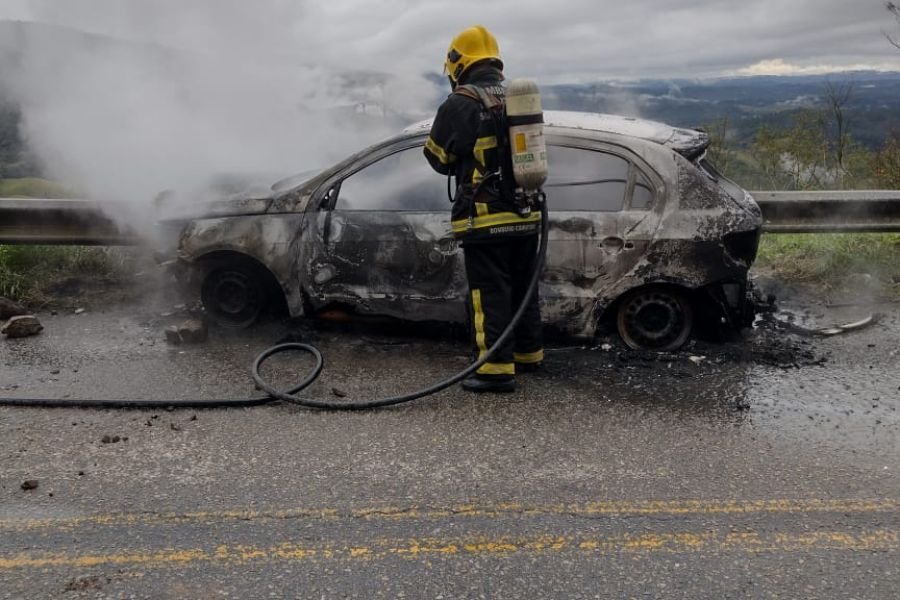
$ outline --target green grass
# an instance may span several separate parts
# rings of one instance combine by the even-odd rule
[[[0,197],[4,197],[11,198],[16,197],[47,198],[47,199],[76,197],[79,195],[76,190],[58,182],[39,178],[20,178],[18,179],[0,179]]]
[[[900,295],[900,287],[895,282],[895,278],[900,278],[900,234],[769,234],[762,237],[755,269],[765,270],[786,281],[805,283],[822,286],[826,289],[835,289],[853,285],[853,275],[869,274],[892,296]]]
[[[32,305],[45,303],[54,300],[53,286],[69,280],[82,278],[97,281],[117,282],[126,279],[129,271],[130,257],[126,252],[116,248],[69,246],[0,246],[0,295]]]

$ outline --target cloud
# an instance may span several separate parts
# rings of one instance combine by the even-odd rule
[[[736,70],[736,74],[746,76],[764,76],[819,75],[852,71],[895,71],[896,65],[889,63],[868,63],[836,65],[832,64],[822,64],[800,65],[788,63],[783,58],[761,60],[753,65]]]
[[[881,1],[850,2],[846,0],[745,0],[725,3],[720,0],[564,0],[538,3],[515,0],[458,0],[450,6],[443,0],[329,0],[325,2],[306,0],[86,0],[63,2],[57,0],[32,0],[28,5],[34,19],[81,29],[197,50],[268,53],[326,65],[392,72],[438,71],[449,41],[456,32],[479,21],[496,32],[510,70],[545,79],[722,75],[775,56],[796,64],[850,65],[892,63],[900,70],[900,53],[883,38],[882,30],[893,25]]]

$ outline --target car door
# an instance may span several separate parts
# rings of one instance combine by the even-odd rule
[[[545,188],[551,223],[548,239],[548,253],[544,277],[545,287],[544,296],[549,301],[554,298],[571,303],[593,304],[595,286],[611,282],[616,270],[615,263],[625,244],[619,234],[618,215],[625,203],[630,167],[629,161],[616,154],[600,149],[575,145],[577,141],[551,140],[548,150],[549,175]]]
[[[620,274],[624,274],[632,270],[641,259],[645,257],[656,235],[661,223],[661,216],[665,206],[665,188],[660,177],[644,162],[635,158],[631,164],[629,191],[626,195],[626,203],[618,217],[618,237],[622,239],[623,249],[617,260],[617,269]]]
[[[465,319],[464,293],[465,281],[459,249],[450,231],[450,208],[446,179],[433,172],[422,154],[423,140],[417,138],[386,148],[367,156],[325,185],[318,199],[320,208],[315,215],[310,249],[307,254],[307,285],[310,298],[317,307],[336,305],[348,307],[357,313],[386,315],[411,320],[461,321]]]
[[[542,292],[545,316],[560,329],[576,335],[589,334],[595,324],[598,301],[614,291],[617,282],[638,265],[659,222],[658,215],[653,213],[660,184],[657,177],[649,177],[641,159],[623,147],[583,138],[550,135],[548,139],[549,176],[545,187],[550,218],[548,253]]]

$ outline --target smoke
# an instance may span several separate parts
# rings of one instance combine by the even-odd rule
[[[78,3],[36,1],[29,3],[31,22],[0,22],[0,47],[13,54],[12,67],[0,71],[0,86],[22,108],[22,135],[41,160],[47,176],[75,185],[90,197],[113,204],[137,222],[146,218],[154,197],[164,189],[201,190],[216,174],[256,173],[273,182],[279,177],[326,166],[361,147],[396,131],[398,125],[432,113],[435,88],[415,73],[363,70],[357,56],[340,54],[340,43],[309,18],[305,3],[281,1],[204,0],[190,3],[98,0]]]

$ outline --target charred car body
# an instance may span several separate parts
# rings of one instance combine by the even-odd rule
[[[603,324],[614,324],[625,342],[632,347],[664,350],[679,348],[697,327],[718,331],[736,331],[751,324],[754,309],[748,297],[748,270],[756,254],[762,222],[760,210],[748,193],[720,175],[706,161],[707,134],[636,119],[593,114],[549,111],[545,115],[550,175],[545,188],[550,215],[548,255],[540,287],[545,324],[567,335],[592,338]],[[447,182],[433,173],[421,154],[431,124],[423,122],[300,183],[297,177],[277,183],[263,193],[250,192],[213,203],[200,217],[178,222],[178,268],[198,286],[205,307],[215,319],[239,325],[251,324],[270,300],[283,298],[290,315],[313,317],[320,314],[379,315],[414,321],[466,322],[465,279],[460,250],[451,233]]]

